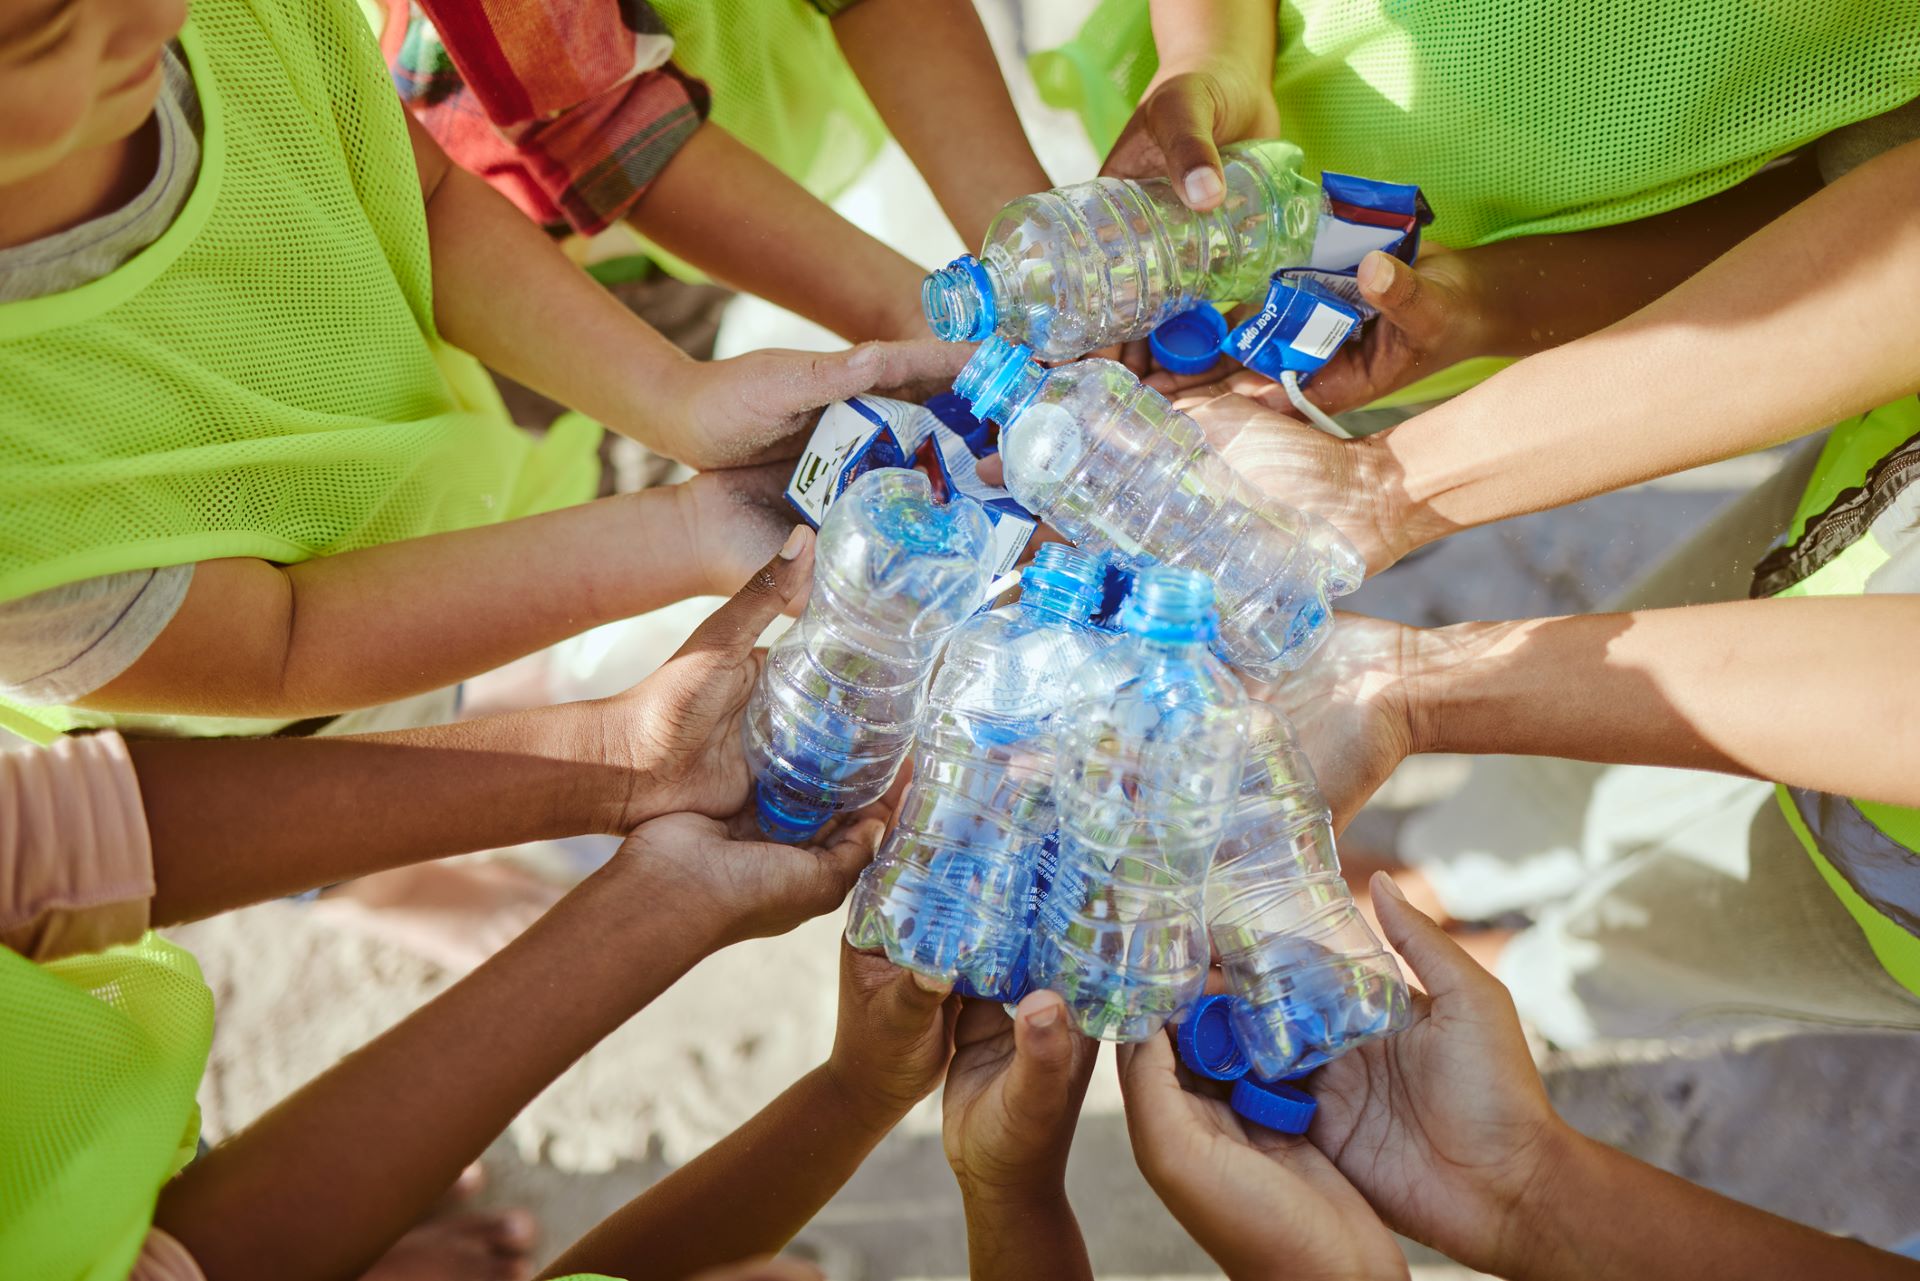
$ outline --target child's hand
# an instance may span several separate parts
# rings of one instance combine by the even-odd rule
[[[794,468],[790,461],[701,472],[670,488],[679,503],[696,559],[698,574],[710,594],[729,594],[754,575],[789,537],[798,517],[783,493]]]
[[[1389,567],[1418,544],[1406,491],[1385,440],[1386,434],[1357,440],[1342,440],[1243,395],[1221,393],[1218,385],[1179,398],[1175,405],[1189,414],[1235,471],[1272,498],[1327,520],[1354,544],[1372,574]]]
[[[947,1157],[967,1199],[1035,1203],[1062,1196],[1067,1153],[1099,1046],[1073,1031],[1063,999],[1053,992],[1030,992],[1010,1019],[996,1003],[965,1001],[955,1029],[955,1047],[943,1101],[943,1139]]]
[[[1224,198],[1224,171],[1216,145],[1248,139],[1277,137],[1280,131],[1279,114],[1271,83],[1224,59],[1207,68],[1172,75],[1149,89],[1106,158],[1101,175],[1138,179],[1167,177],[1181,200],[1193,210],[1215,209]]]
[[[1360,264],[1357,280],[1362,296],[1379,311],[1357,341],[1343,346],[1303,390],[1308,398],[1326,412],[1335,414],[1360,407],[1464,360],[1495,353],[1493,312],[1486,297],[1494,288],[1481,278],[1484,256],[1470,250],[1425,254],[1414,267],[1378,250],[1367,255]],[[1282,413],[1297,414],[1282,387],[1252,370],[1237,370],[1225,379],[1227,388]],[[1198,379],[1162,373],[1151,374],[1147,382],[1167,394]]]
[[[660,418],[666,429],[650,434],[649,444],[658,451],[700,469],[735,467],[796,456],[823,406],[863,393],[919,399],[947,389],[971,353],[971,345],[943,343],[930,338],[911,342],[868,343],[833,354],[765,349],[724,360],[693,365],[687,370],[683,389]]]
[[[741,723],[763,660],[755,642],[771,621],[804,596],[811,581],[813,533],[804,526],[792,526],[786,544],[723,605],[699,625],[677,652],[640,684],[597,705],[601,758],[623,769],[629,781],[624,805],[611,817],[607,829],[622,834],[656,815],[687,811],[712,817],[729,817],[747,803],[751,781],[741,744]]]
[[[885,826],[884,817],[872,809],[849,814],[824,830],[813,845],[796,847],[765,841],[751,807],[727,821],[684,812],[653,819],[634,830],[616,857],[634,861],[633,874],[643,882],[654,900],[671,904],[677,918],[689,922],[712,951],[750,938],[775,936],[839,907],[873,854]]]
[[[935,1089],[951,1055],[953,1025],[959,1002],[950,997],[950,986],[892,964],[885,956],[859,951],[841,944],[838,1023],[828,1069],[862,1114],[878,1117],[890,1125]]]
[[[1156,1035],[1142,1043],[1117,1047],[1129,1135],[1141,1173],[1182,1225],[1234,1281],[1284,1277],[1292,1281],[1407,1277],[1403,1254],[1367,1202],[1321,1151],[1303,1138],[1278,1134],[1242,1120],[1221,1097],[1189,1091],[1192,1080],[1178,1063],[1169,1035]]]
[[[1316,1073],[1308,1087],[1320,1103],[1309,1135],[1391,1226],[1475,1268],[1512,1276],[1537,1199],[1547,1197],[1578,1138],[1553,1110],[1525,1042],[1510,995],[1500,982],[1471,959],[1438,925],[1407,903],[1385,874],[1375,874],[1372,896],[1386,939],[1405,959],[1432,997],[1417,999],[1413,1024],[1397,1035],[1362,1046]]]

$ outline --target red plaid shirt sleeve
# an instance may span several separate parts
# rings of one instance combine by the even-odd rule
[[[487,180],[543,225],[563,222],[586,234],[598,232],[626,215],[708,114],[710,100],[706,85],[679,72],[667,60],[673,45],[656,13],[641,0],[552,0],[536,5],[500,0],[391,0],[383,48],[397,88],[409,108],[456,162]]]

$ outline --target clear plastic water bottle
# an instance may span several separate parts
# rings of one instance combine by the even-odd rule
[[[952,635],[928,696],[914,753],[914,773],[891,832],[854,891],[847,938],[857,947],[883,947],[895,963],[950,982],[964,995],[1012,1003],[1024,995],[1028,936],[1038,901],[1038,877],[1054,837],[1054,715],[1076,675],[1098,662],[1116,638],[1087,622],[1101,601],[1104,565],[1064,543],[1049,543],[1023,572],[1018,602],[968,620]]]
[[[1082,548],[1136,562],[1151,561],[1198,571],[1213,579],[1220,619],[1220,655],[1263,681],[1300,666],[1317,648],[1331,624],[1330,598],[1350,592],[1362,582],[1365,563],[1349,541],[1324,520],[1269,498],[1242,477],[1207,443],[1200,427],[1117,362],[1090,359],[1046,370],[1024,349],[995,338],[984,342],[955,382],[955,391],[971,400],[976,414],[999,421],[1006,486],[1016,499]]]
[[[1064,996],[1076,1026],[1089,1036],[1128,1042],[1148,1037],[1200,994],[1211,959],[1203,914],[1207,870],[1237,797],[1247,736],[1248,699],[1239,682],[1207,649],[1215,621],[1209,582],[1200,574],[1156,566],[1141,573],[1122,615],[1126,633],[1101,668],[1078,679],[1058,716],[1055,796],[1059,827],[1059,863],[1033,932],[1030,981]]]
[[[1319,185],[1299,173],[1303,154],[1291,143],[1265,140],[1224,147],[1225,197],[1219,208],[1201,213],[1183,206],[1167,179],[1139,181],[1102,178],[1019,198],[1005,206],[990,225],[980,257],[964,256],[925,279],[922,305],[935,336],[951,341],[978,341],[994,333],[1029,347],[1046,360],[1066,360],[1117,342],[1145,337],[1162,322],[1203,302],[1240,302],[1259,296],[1274,270],[1309,261],[1320,209]]]
[[[1397,964],[1368,926],[1340,873],[1329,811],[1290,724],[1270,707],[1256,702],[1238,801],[1212,862],[1205,899],[1210,938],[1235,999],[1231,1013],[1234,1032],[1256,1075],[1269,1081],[1311,1070],[1362,1043],[1401,1029],[1409,1016],[1408,991]]]
[[[989,573],[990,523],[983,509],[967,498],[937,504],[927,477],[914,470],[884,467],[862,476],[832,504],[819,530],[811,595],[801,617],[772,647],[749,703],[743,731],[761,829],[774,840],[806,841],[834,814],[870,803],[884,794],[910,747],[929,672],[944,640],[978,607]]]

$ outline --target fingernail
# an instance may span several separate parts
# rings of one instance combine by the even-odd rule
[[[795,559],[803,549],[811,531],[806,525],[795,525],[778,554],[779,559],[789,561]]]
[[[1039,1031],[1048,1028],[1058,1023],[1061,1007],[1057,1003],[1048,1002],[1024,1017],[1029,1027]]]
[[[1374,872],[1370,882],[1371,887],[1376,894],[1382,894],[1404,904],[1408,902],[1403,892],[1391,876],[1383,870]]]
[[[919,972],[915,971],[912,974],[912,982],[924,992],[945,996],[951,992],[951,984],[947,982]]]
[[[1224,188],[1220,175],[1210,168],[1201,167],[1189,171],[1184,180],[1184,187],[1188,203],[1195,206],[1210,203],[1224,195]]]
[[[857,347],[847,362],[847,368],[854,372],[863,372],[875,365],[881,357],[877,344],[869,343]]]
[[[1357,278],[1363,290],[1372,293],[1381,293],[1392,283],[1396,260],[1382,252],[1376,250],[1366,253],[1358,267]]]

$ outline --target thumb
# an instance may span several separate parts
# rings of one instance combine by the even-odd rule
[[[1069,1104],[1079,1056],[1084,1052],[1069,1022],[1066,1002],[1058,994],[1044,990],[1032,993],[1021,1001],[1015,1012],[1015,1054],[1005,1082],[1006,1106],[1015,1119],[1034,1125],[1055,1122]]]
[[[1357,270],[1357,281],[1363,298],[1378,310],[1387,321],[1408,336],[1417,348],[1440,335],[1451,321],[1449,301],[1442,290],[1415,268],[1384,252],[1376,250],[1365,255]]]
[[[929,1021],[951,994],[952,983],[900,967],[882,991],[875,997],[874,1008],[883,1026],[899,1034],[914,1034],[926,1027]]]
[[[1225,194],[1223,168],[1214,140],[1216,124],[1226,112],[1212,77],[1193,73],[1173,77],[1154,94],[1147,107],[1146,129],[1166,160],[1167,174],[1183,202],[1195,210],[1210,210],[1220,205]]]
[[[815,534],[807,525],[796,525],[775,557],[695,629],[676,656],[697,652],[716,652],[743,657],[752,650],[766,627],[806,590],[810,583]]]
[[[795,893],[796,901],[807,902],[815,915],[833,911],[843,902],[861,873],[870,863],[886,826],[884,819],[876,815],[855,815],[832,832],[824,846],[794,851],[796,857],[808,858],[808,885]]]
[[[902,394],[917,398],[947,390],[973,352],[972,344],[948,343],[929,338],[922,340],[864,343],[844,351],[813,356],[804,380],[806,407],[818,407],[866,392]]]
[[[1469,994],[1490,986],[1500,988],[1499,981],[1476,962],[1442,927],[1409,903],[1387,872],[1377,871],[1369,882],[1373,903],[1387,941],[1405,959],[1430,996],[1437,999],[1453,994]]]

